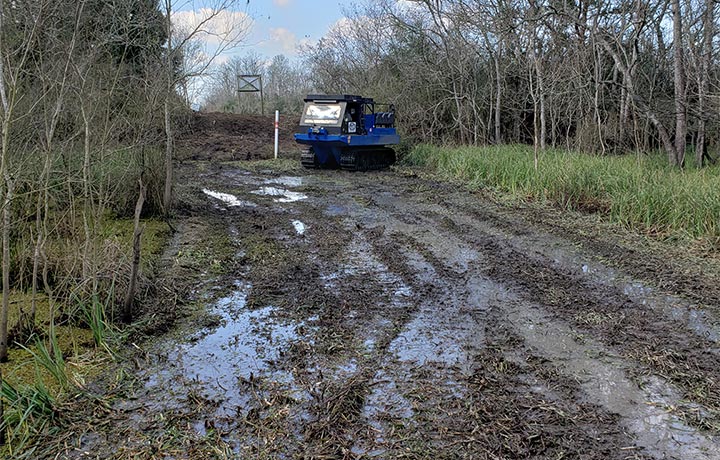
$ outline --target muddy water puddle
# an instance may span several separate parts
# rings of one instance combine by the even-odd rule
[[[203,330],[190,337],[187,342],[179,344],[163,353],[163,367],[145,371],[146,387],[150,390],[162,390],[166,396],[165,405],[176,408],[181,401],[174,401],[175,394],[186,394],[189,390],[198,391],[202,397],[217,404],[216,416],[223,417],[244,413],[258,396],[256,392],[250,391],[249,383],[261,380],[286,390],[295,390],[293,374],[277,366],[281,356],[299,336],[298,330],[304,327],[304,323],[295,323],[277,319],[273,306],[253,310],[246,308],[246,299],[251,288],[248,284],[238,283],[233,293],[217,301],[208,312],[218,318],[220,324],[215,328]]]
[[[254,203],[249,201],[239,199],[237,196],[231,194],[220,192],[215,191],[207,189],[202,189],[204,194],[213,198],[229,207],[248,207],[252,208],[258,206]]]

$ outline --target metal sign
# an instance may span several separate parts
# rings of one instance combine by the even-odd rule
[[[238,92],[262,92],[262,79],[261,75],[238,75]]]
[[[261,101],[261,115],[264,114],[264,99],[262,79],[262,75],[251,75],[248,74],[244,75],[237,75],[237,81],[238,87],[237,92],[239,101],[241,93],[254,93],[259,92]]]

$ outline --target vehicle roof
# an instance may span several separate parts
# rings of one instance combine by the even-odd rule
[[[310,94],[303,100],[306,102],[322,101],[335,102],[351,102],[366,103],[371,104],[375,101],[371,98],[365,98],[361,96],[353,95],[330,95]]]

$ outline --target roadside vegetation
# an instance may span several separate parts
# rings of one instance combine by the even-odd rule
[[[231,31],[215,40],[213,50],[205,50],[198,40],[206,25],[235,4],[228,0],[203,3],[207,8],[191,20],[175,22],[173,1],[0,1],[0,6],[0,345],[0,458],[33,458],[33,445],[56,427],[67,403],[87,391],[87,385],[112,362],[124,338],[141,330],[156,298],[157,263],[171,234],[174,146],[176,133],[189,114],[187,86],[206,71],[213,58],[242,40],[248,24],[228,24]]]
[[[309,74],[320,92],[364,94],[396,106],[404,138],[432,144],[473,145],[533,144],[536,153],[556,148],[604,155],[662,151],[671,165],[682,169],[693,155],[696,164],[709,164],[718,149],[717,85],[720,65],[714,40],[718,24],[718,4],[712,1],[655,0],[648,2],[605,0],[597,2],[492,2],[484,0],[421,0],[410,2],[383,0],[360,5],[348,12],[346,21],[326,34],[319,46],[303,49]]]
[[[634,229],[661,237],[700,237],[715,241],[720,237],[720,223],[717,218],[720,214],[720,167],[715,166],[702,169],[691,168],[685,171],[669,168],[661,155],[594,156],[581,153],[550,149],[543,153],[536,170],[531,146],[446,147],[418,145],[404,159],[405,164],[428,167],[442,178],[462,182],[473,188],[486,188],[519,198],[546,202],[569,209],[601,214],[612,221]]]

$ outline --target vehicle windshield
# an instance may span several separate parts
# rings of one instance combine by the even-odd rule
[[[300,125],[307,125],[340,126],[342,123],[342,117],[344,110],[345,103],[344,102],[332,104],[320,104],[312,102],[308,102],[305,106]]]

